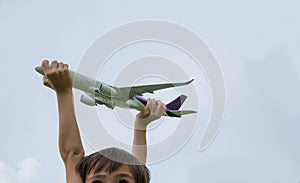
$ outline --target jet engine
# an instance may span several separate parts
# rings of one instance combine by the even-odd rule
[[[85,95],[81,95],[80,100],[81,102],[87,105],[92,106],[96,106],[96,100],[92,98],[89,96]]]
[[[102,83],[99,88],[99,93],[100,93],[106,96],[110,96],[109,97],[117,95],[117,91],[112,87],[106,84]]]

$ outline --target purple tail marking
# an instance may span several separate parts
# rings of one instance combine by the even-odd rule
[[[181,95],[166,105],[167,108],[171,110],[178,110],[184,102],[186,100],[187,96],[183,95]]]
[[[148,101],[144,98],[136,95],[136,96],[133,97],[138,100],[146,106],[147,102]]]

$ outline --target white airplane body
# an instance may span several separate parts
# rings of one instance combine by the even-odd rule
[[[193,80],[193,79],[187,82],[177,83],[156,84],[152,85],[147,85],[127,87],[117,87],[106,84],[95,80],[83,75],[77,73],[69,69],[73,82],[73,87],[86,93],[81,96],[80,101],[85,104],[91,106],[104,105],[109,108],[114,109],[115,106],[123,108],[132,108],[140,111],[143,110],[147,102],[146,99],[141,97],[143,93],[152,93],[157,90],[173,87],[181,86],[190,84]],[[186,114],[196,113],[196,111],[188,110],[179,110],[179,109],[187,97],[186,95],[181,95],[166,105],[167,109],[164,115],[172,117],[180,117]],[[34,69],[40,74],[44,75],[43,68],[39,66]]]

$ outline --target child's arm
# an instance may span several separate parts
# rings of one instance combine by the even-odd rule
[[[80,177],[75,168],[80,159],[84,156],[84,151],[81,140],[76,120],[73,103],[72,84],[72,80],[68,68],[68,64],[59,63],[54,60],[49,68],[49,63],[46,59],[42,64],[45,75],[43,79],[44,85],[45,85],[53,89],[56,93],[58,103],[59,117],[59,149],[61,157],[63,160],[65,165],[66,171],[67,182],[78,183],[82,182]]]
[[[153,121],[160,118],[166,110],[166,106],[162,103],[153,99],[147,99],[147,104],[143,111],[139,112],[136,116],[136,118],[134,126],[134,136],[132,153],[142,164],[146,164],[147,154],[147,150],[146,131],[147,125],[151,123]]]

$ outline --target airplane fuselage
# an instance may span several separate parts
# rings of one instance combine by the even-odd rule
[[[99,102],[105,104],[109,107],[109,105],[112,109],[115,105],[116,106],[124,108],[134,108],[140,110],[144,109],[144,105],[141,105],[139,101],[137,101],[134,99],[122,98],[117,95],[115,96],[107,95],[100,92],[99,89],[102,85],[106,85],[106,84],[95,80],[83,75],[70,71],[71,76],[73,80],[73,87],[86,93],[89,97],[94,98],[95,98],[99,104]],[[112,88],[113,89],[115,88],[111,86],[107,86]]]

